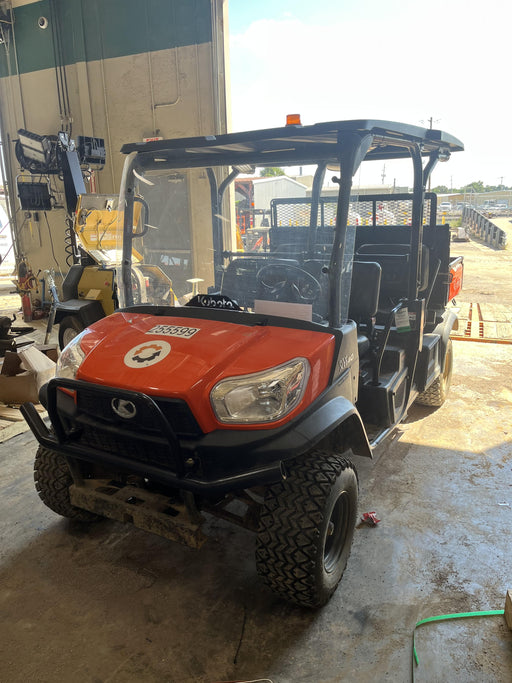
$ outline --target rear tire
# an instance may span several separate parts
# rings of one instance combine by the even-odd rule
[[[65,348],[70,341],[86,328],[85,327],[77,316],[68,316],[63,318],[59,325],[59,345],[61,350]]]
[[[40,446],[37,450],[34,467],[34,477],[36,489],[43,503],[53,511],[62,516],[81,522],[91,522],[101,520],[100,516],[71,504],[69,493],[69,487],[74,483],[65,457],[56,452]]]
[[[433,407],[440,407],[446,400],[451,382],[453,366],[453,357],[452,340],[449,338],[446,350],[443,372],[433,382],[428,389],[418,395],[415,402],[421,405]]]
[[[260,529],[257,537],[256,558],[257,571],[272,591],[284,598],[301,606],[318,607],[325,604],[335,591],[344,571],[350,552],[357,516],[358,483],[354,466],[343,457],[322,450],[312,450],[306,456],[291,463],[287,479],[267,490],[260,518]]]

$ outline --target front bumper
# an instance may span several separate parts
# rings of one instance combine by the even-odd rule
[[[279,482],[286,476],[285,461],[303,454],[328,433],[344,416],[354,412],[353,406],[335,391],[335,386],[296,418],[283,427],[261,430],[219,430],[203,435],[185,402],[155,399],[142,393],[97,385],[77,380],[54,378],[46,385],[41,397],[49,414],[51,429],[47,427],[31,403],[24,404],[20,410],[39,443],[70,458],[99,464],[114,472],[136,474],[165,485],[206,495],[214,495]],[[113,410],[113,401],[134,407],[138,419],[119,417]]]

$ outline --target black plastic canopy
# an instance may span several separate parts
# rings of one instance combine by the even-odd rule
[[[462,141],[438,129],[430,129],[394,122],[378,120],[349,120],[323,123],[303,126],[297,125],[238,133],[125,144],[120,151],[125,154],[139,152],[138,164],[144,168],[187,168],[191,167],[229,165],[236,166],[237,162],[256,165],[300,165],[315,163],[320,159],[335,164],[339,161],[339,140],[349,134],[355,134],[362,137],[371,136],[372,140],[366,156],[366,160],[397,159],[410,157],[410,145],[418,145],[422,156],[430,156],[436,152],[448,159],[451,152],[464,150]]]

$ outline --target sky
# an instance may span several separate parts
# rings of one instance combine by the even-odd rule
[[[512,88],[511,73],[512,51],[512,8],[506,0],[431,0],[424,2],[411,0],[229,0],[230,62],[232,131],[240,131],[284,125],[287,113],[300,113],[303,124],[350,119],[384,119],[428,127],[431,118],[434,126],[452,134],[464,143],[465,151],[453,154],[449,162],[437,164],[432,176],[432,186],[459,187],[479,179],[487,185],[512,185]],[[357,179],[363,184],[381,184],[384,172],[386,184],[410,184],[412,171],[409,165],[372,162],[367,173]]]

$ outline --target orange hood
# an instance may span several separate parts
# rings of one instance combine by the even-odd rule
[[[221,379],[258,372],[281,364],[298,357],[308,358],[311,372],[306,392],[302,402],[285,421],[312,401],[327,386],[334,350],[334,338],[330,333],[268,326],[250,326],[197,318],[165,317],[123,312],[112,315],[94,324],[80,341],[86,356],[77,374],[77,379],[104,385],[139,391],[152,396],[179,398],[186,400],[204,432],[226,426],[218,423],[211,408],[209,397],[211,389]]]

